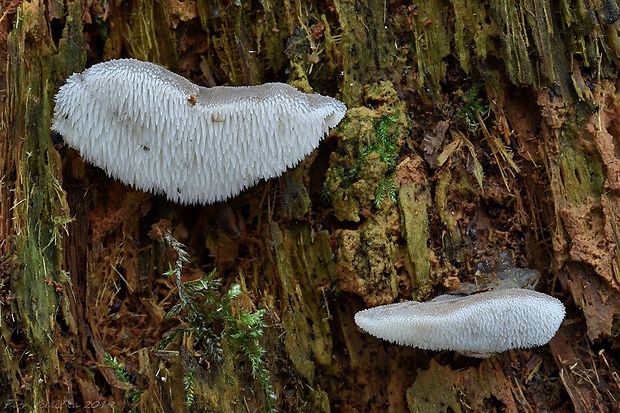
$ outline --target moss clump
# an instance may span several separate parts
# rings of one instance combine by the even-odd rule
[[[251,312],[236,308],[232,302],[243,292],[239,284],[234,284],[223,294],[219,294],[220,280],[215,278],[215,270],[207,276],[192,281],[182,282],[181,275],[184,265],[189,262],[189,257],[184,246],[171,236],[168,230],[163,237],[166,244],[172,248],[177,256],[174,265],[165,275],[175,277],[180,301],[167,312],[166,318],[172,318],[184,312],[186,316],[185,323],[172,330],[160,344],[160,348],[164,348],[177,339],[203,353],[205,357],[219,364],[223,364],[223,357],[228,354],[223,351],[222,342],[227,341],[230,347],[237,349],[233,353],[241,352],[250,360],[252,377],[260,382],[265,398],[265,407],[267,412],[275,412],[276,397],[272,387],[272,381],[264,359],[266,352],[259,340],[266,325],[263,319],[265,310]],[[189,370],[183,375],[183,382],[186,393],[186,404],[189,408],[195,403],[194,374]]]
[[[362,107],[350,109],[342,126],[338,129],[339,147],[331,156],[330,162],[331,166],[327,173],[327,177],[323,189],[323,196],[331,200],[337,219],[356,222],[360,222],[360,215],[367,216],[372,207],[384,208],[383,201],[389,198],[394,204],[396,200],[396,187],[393,175],[402,141],[408,130],[408,123],[404,105],[398,98],[391,82],[383,82],[370,86],[366,91],[365,99],[368,103],[380,105],[377,109]]]

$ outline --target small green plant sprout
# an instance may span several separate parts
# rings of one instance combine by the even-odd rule
[[[471,134],[480,132],[485,139],[494,157],[505,185],[510,190],[511,186],[509,180],[514,178],[516,174],[520,172],[520,168],[514,159],[512,152],[508,146],[499,138],[487,128],[485,122],[491,111],[490,103],[484,98],[480,96],[481,84],[474,84],[463,95],[463,104],[461,108],[458,112],[458,117],[462,119]],[[480,172],[478,170],[476,178],[480,184]],[[472,152],[472,156],[475,157]]]
[[[177,256],[170,270],[164,274],[175,277],[179,300],[166,314],[166,318],[172,318],[184,313],[183,323],[175,328],[161,341],[159,348],[163,349],[173,342],[179,340],[185,343],[191,342],[195,347],[204,351],[206,356],[217,363],[223,363],[222,339],[232,343],[250,360],[252,377],[259,380],[263,389],[267,411],[275,412],[276,397],[271,385],[271,378],[264,359],[266,352],[260,341],[266,326],[264,320],[265,310],[247,311],[235,308],[233,302],[242,292],[240,284],[233,284],[225,293],[220,293],[221,284],[219,279],[215,278],[216,270],[197,280],[182,282],[182,267],[189,262],[189,256],[185,247],[173,237],[169,231],[164,231],[163,241],[174,250]],[[186,403],[189,409],[194,402],[194,372],[187,372],[183,378],[186,394]]]
[[[116,378],[120,381],[124,383],[130,383],[130,379],[124,365],[117,360],[116,357],[111,356],[109,353],[106,353],[104,357],[105,362],[112,368],[115,374]]]
[[[385,162],[391,170],[395,167],[398,160],[398,154],[399,148],[397,143],[399,138],[389,128],[398,121],[398,117],[391,115],[384,115],[378,122],[375,130],[376,138],[377,138],[376,145],[373,149],[377,151],[381,157],[381,160]]]
[[[182,379],[186,396],[186,406],[189,412],[195,400],[194,387],[195,389],[194,371],[190,369],[185,372]]]
[[[387,165],[389,170],[394,168],[398,159],[398,136],[390,131],[392,125],[398,121],[397,116],[383,115],[375,124],[375,139],[361,149],[360,155],[347,176],[351,179],[355,178],[368,157],[372,152],[376,152],[382,161]]]
[[[377,208],[380,208],[383,201],[386,197],[396,203],[397,201],[396,192],[397,192],[394,175],[390,175],[385,177],[380,181],[374,194],[374,203]]]
[[[132,384],[130,377],[125,367],[117,358],[112,356],[108,352],[104,356],[104,361],[109,367],[113,369],[115,376],[120,382],[128,384]],[[125,399],[131,402],[132,407],[129,411],[129,413],[138,412],[137,407],[143,392],[144,391],[134,387],[128,388],[125,393]],[[117,408],[118,410],[118,406],[114,406],[116,412]]]
[[[456,114],[463,119],[466,126],[469,131],[474,132],[480,127],[481,122],[488,117],[490,110],[490,105],[480,95],[480,91],[483,85],[479,83],[475,83],[462,95],[463,105]]]
[[[389,128],[398,121],[398,117],[391,115],[385,115],[378,121],[375,129],[376,141],[376,145],[373,149],[380,155],[380,159],[388,165],[388,171],[392,171],[395,167],[398,160],[398,154],[399,150],[398,143],[398,137]],[[394,176],[391,173],[383,177],[379,182],[374,194],[374,205],[379,208],[386,197],[390,199],[395,203],[396,201],[396,188]]]

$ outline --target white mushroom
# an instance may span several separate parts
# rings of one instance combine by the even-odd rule
[[[407,345],[429,350],[452,350],[483,358],[491,353],[517,348],[525,348],[546,344],[556,333],[565,315],[565,307],[559,300],[542,293],[524,289],[505,289],[490,291],[464,297],[457,297],[445,295],[428,302],[405,302],[381,306],[361,311],[355,315],[355,321],[359,327],[374,336],[402,345]]]
[[[231,197],[260,180],[280,175],[288,168],[295,165],[315,148],[328,131],[343,119],[347,107],[336,99],[315,94],[304,94],[286,84],[274,83],[251,87],[201,87],[157,65],[130,59],[122,59],[97,64],[81,73],[72,75],[57,94],[52,129],[62,135],[67,143],[78,150],[85,159],[102,168],[111,176],[143,190],[164,193],[171,200],[186,204],[215,202]]]

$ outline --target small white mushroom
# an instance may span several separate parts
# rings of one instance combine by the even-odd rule
[[[102,168],[111,176],[140,189],[165,194],[170,200],[186,204],[210,203],[231,197],[260,180],[280,175],[288,168],[295,165],[315,148],[328,131],[342,120],[347,109],[344,104],[330,97],[302,93],[287,84],[273,83],[250,87],[201,87],[157,65],[130,59],[122,59],[101,63],[70,77],[55,97],[55,112],[51,129],[61,134],[69,145],[77,149],[86,160]]]
[[[546,344],[556,333],[565,315],[565,307],[559,300],[542,293],[524,289],[505,289],[490,291],[464,297],[457,297],[445,295],[428,302],[419,302],[411,301],[381,306],[361,311],[354,316],[356,324],[371,335],[402,345],[407,345],[429,350],[451,350],[479,357],[486,357],[491,353],[500,352],[510,349],[531,347]]]

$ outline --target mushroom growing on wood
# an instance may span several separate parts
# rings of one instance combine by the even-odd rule
[[[464,297],[444,295],[428,302],[419,302],[411,301],[381,306],[361,311],[354,316],[356,324],[371,335],[402,345],[407,345],[429,350],[452,350],[478,357],[486,357],[491,353],[500,352],[510,349],[531,347],[546,344],[556,333],[565,315],[565,307],[559,300],[542,293],[524,289],[503,289],[490,291]]]
[[[168,199],[185,204],[210,203],[231,197],[260,180],[281,175],[286,169],[295,165],[315,148],[328,131],[339,123],[345,115],[347,106],[335,99],[317,94],[305,94],[286,84],[272,83],[250,87],[201,87],[157,65],[130,59],[122,59],[101,63],[70,77],[55,97],[55,107],[52,129],[61,134],[69,145],[77,149],[86,160],[102,168],[111,176],[142,190],[165,193]]]

